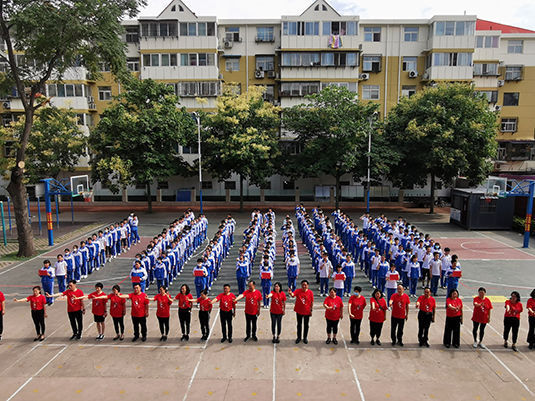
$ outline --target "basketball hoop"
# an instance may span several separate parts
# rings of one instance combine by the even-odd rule
[[[93,193],[92,191],[85,191],[83,192],[82,193],[82,197],[83,195],[84,202],[90,202],[92,201]]]

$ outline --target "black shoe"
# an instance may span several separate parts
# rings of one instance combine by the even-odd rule
[[[517,348],[515,344],[513,344],[512,347],[511,347],[514,352],[518,352]]]
[[[430,346],[428,342],[427,341],[424,343],[425,347],[429,348]]]
[[[335,338],[334,337],[332,341],[334,345],[337,345],[338,343],[337,339]]]
[[[379,347],[381,345],[381,341],[378,339],[377,338],[376,343]]]
[[[141,339],[142,342],[145,342],[147,339],[146,335],[145,337],[144,335]]]
[[[395,346],[396,344],[395,340],[394,342],[393,340],[391,343],[392,346]]]
[[[446,348],[450,349],[448,348],[450,348],[450,344],[444,344]]]
[[[452,346],[454,346],[454,348],[458,349],[459,347],[460,346],[456,344]]]
[[[81,338],[81,334],[77,334],[76,336],[76,340],[80,340]]]
[[[308,342],[307,338],[304,338],[303,341],[304,344],[308,344]]]
[[[224,337],[221,339],[221,343],[223,343],[228,339]]]
[[[180,341],[184,341],[186,336],[184,335],[183,334]]]
[[[233,342],[233,339],[232,338],[228,338],[228,342],[231,343]]]
[[[398,341],[398,345],[402,347],[404,346],[404,343],[402,341]]]
[[[424,345],[424,343],[423,342],[419,342],[419,347],[423,347]]]
[[[299,344],[301,341],[300,337],[299,339],[298,337],[295,341],[295,344]]]
[[[166,340],[167,342],[167,337],[168,339],[167,335],[164,335],[163,338],[164,343]]]
[[[330,344],[331,343],[331,339],[329,337],[326,341],[326,344]]]
[[[132,342],[136,342],[139,338],[139,336],[135,336],[132,338]]]
[[[371,339],[370,343],[371,345],[375,345],[375,343],[374,339]]]
[[[164,338],[164,336],[162,335],[159,341],[162,342]]]
[[[33,339],[35,340],[32,341],[36,341],[40,340],[40,336],[39,336]]]
[[[39,341],[41,342],[44,341],[45,338],[44,335],[41,335],[38,340]]]
[[[189,341],[189,335],[185,335],[185,341]]]
[[[118,335],[117,333],[116,337],[113,338],[113,341],[115,341],[119,339],[120,337],[119,333]]]
[[[276,337],[273,337],[272,342],[273,343],[275,344],[276,342]]]
[[[276,342],[276,343],[280,343],[280,340],[278,336],[277,335]]]
[[[530,348],[530,350],[534,348],[534,344],[532,343],[530,343],[528,347],[529,350]]]
[[[356,339],[355,344],[359,345],[357,344],[360,344],[360,342],[361,341],[357,340]]]
[[[247,342],[248,341],[250,337],[248,336],[247,336],[242,340],[245,342]]]
[[[258,338],[254,335],[253,334],[252,339],[253,341],[257,342],[258,340]]]
[[[354,340],[351,340],[350,343],[353,344],[355,343]]]
[[[70,338],[69,340],[74,340],[75,339],[77,335],[75,334],[73,334]]]

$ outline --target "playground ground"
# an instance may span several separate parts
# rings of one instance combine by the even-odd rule
[[[293,305],[288,305],[280,344],[272,345],[268,310],[262,310],[259,320],[259,341],[243,343],[245,324],[243,305],[239,305],[234,324],[234,343],[222,343],[217,308],[211,314],[212,333],[207,343],[201,343],[197,313],[193,313],[191,340],[187,343],[179,342],[177,310],[172,311],[170,340],[161,344],[154,309],[150,311],[147,343],[131,343],[132,329],[128,314],[126,320],[126,341],[114,342],[111,321],[107,320],[106,337],[102,342],[95,342],[96,330],[89,309],[84,318],[83,339],[75,343],[68,340],[71,334],[64,301],[58,300],[48,311],[46,340],[36,344],[28,305],[11,303],[12,298],[29,294],[31,286],[39,283],[36,271],[44,258],[52,258],[66,246],[72,247],[75,238],[57,245],[34,259],[0,268],[0,289],[7,297],[7,312],[4,318],[4,333],[0,346],[0,400],[7,400],[144,400],[326,400],[535,400],[535,352],[528,350],[525,340],[527,329],[527,314],[522,315],[518,354],[502,347],[503,303],[511,290],[519,290],[524,304],[535,283],[535,251],[521,248],[521,236],[513,232],[466,231],[447,223],[447,215],[428,216],[424,213],[401,213],[394,211],[392,217],[401,214],[460,257],[463,269],[460,292],[465,302],[465,318],[461,333],[461,348],[445,350],[441,345],[445,316],[444,308],[439,307],[436,321],[431,328],[430,348],[418,348],[416,312],[413,307],[406,325],[403,348],[390,346],[389,314],[383,329],[382,346],[370,346],[367,319],[363,320],[360,345],[349,344],[349,322],[346,317],[341,323],[338,346],[325,344],[325,320],[320,298],[316,297],[308,345],[295,344],[295,315],[292,311]],[[485,348],[474,350],[472,346],[470,301],[480,285],[484,285],[494,304],[491,325],[486,329]],[[134,254],[143,248],[138,245],[80,283],[80,288],[88,294],[96,281],[104,282],[106,292],[114,284],[120,282],[126,293],[129,289],[128,276]],[[166,211],[148,215],[140,212],[140,232],[144,244],[179,213]],[[236,288],[234,269],[238,246],[234,246],[212,291],[215,295],[226,281]],[[79,221],[107,224],[128,213],[122,211],[81,214]],[[190,284],[193,258],[169,290],[174,296],[182,282]],[[302,278],[313,279],[310,260],[304,248],[300,247]],[[237,221],[236,244],[241,243],[243,230],[248,222],[249,213],[234,214]],[[222,212],[209,212],[209,238],[213,233],[219,220],[225,216]],[[354,283],[362,286],[367,297],[372,290],[368,282],[360,273]],[[284,271],[280,257],[275,268],[275,279],[284,283]],[[445,293],[440,292],[437,302],[442,307]],[[283,213],[277,213],[277,228],[281,225]],[[83,232],[76,241],[88,236]],[[312,288],[317,295],[317,286],[312,284]]]

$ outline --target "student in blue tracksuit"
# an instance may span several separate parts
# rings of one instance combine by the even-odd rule
[[[160,257],[159,257],[155,267],[153,270],[155,279],[156,279],[157,283],[157,288],[159,288],[163,287],[167,288],[167,280],[168,274],[166,265],[162,262],[162,258]]]
[[[344,291],[345,295],[349,297],[351,293],[352,287],[351,288],[353,277],[354,279],[355,273],[355,265],[353,261],[350,253],[349,252],[346,256],[346,260],[342,263],[342,269],[346,276],[346,279],[344,283]]]
[[[202,290],[207,289],[207,285],[208,273],[206,269],[203,264],[203,259],[198,257],[197,263],[193,270],[193,273],[196,290],[197,299],[200,298]]]
[[[248,262],[245,260],[245,256],[242,252],[237,260],[236,267],[236,275],[238,286],[238,291],[241,295],[245,290],[247,280],[249,276],[248,274],[249,266]]]
[[[67,247],[64,251],[64,261],[66,262],[67,270],[67,282],[74,280],[74,265],[75,267],[74,257],[68,248]]]
[[[410,280],[410,296],[412,297],[416,297],[416,290],[418,281],[421,275],[420,272],[420,265],[418,261],[418,257],[416,254],[412,256],[409,264],[410,270],[409,276]]]
[[[288,259],[286,263],[286,267],[288,280],[288,287],[293,291],[295,291],[296,287],[297,278],[300,272],[300,263],[298,258],[296,257],[294,252],[291,252]]]
[[[452,255],[451,264],[450,268],[446,271],[447,283],[447,293],[450,294],[452,290],[457,290],[459,281],[459,278],[453,276],[453,272],[456,271],[461,271],[461,267],[458,261],[457,256],[458,255]]]
[[[271,285],[273,277],[273,270],[270,263],[269,259],[269,255],[264,255],[263,261],[260,266],[260,276],[262,289],[263,303],[264,308],[269,307],[269,300],[268,296],[271,291]],[[269,278],[265,278],[262,276],[268,276],[269,274]]]
[[[88,237],[86,244],[86,248],[87,248],[89,253],[87,265],[87,270],[88,274],[92,274],[94,268],[96,255],[95,250],[96,252],[95,246],[92,241],[92,238]]]
[[[378,268],[377,273],[377,281],[379,290],[384,294],[385,293],[386,277],[387,273],[390,268],[389,264],[386,260],[386,256],[383,254],[381,257],[381,261]]]
[[[144,267],[141,266],[141,262],[140,261],[136,261],[130,273],[130,277],[132,281],[133,287],[134,287],[139,284],[140,287],[142,292],[145,292],[146,284],[146,283],[148,276],[147,272]]]
[[[43,265],[39,271],[39,275],[41,279],[42,288],[45,294],[54,294],[54,282],[55,272],[54,267],[51,266],[51,262],[47,259],[48,260],[44,260]],[[48,305],[53,304],[55,298],[51,297],[47,297],[46,300]]]
[[[76,280],[76,282],[79,282],[81,278],[81,272],[83,260],[83,258],[82,254],[79,250],[78,246],[74,244],[72,254],[74,262],[74,280]]]
[[[81,241],[79,250],[81,255],[81,278],[87,278],[88,272],[89,254],[89,250],[86,245],[85,241]]]

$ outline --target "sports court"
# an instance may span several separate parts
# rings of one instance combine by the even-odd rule
[[[446,349],[441,345],[445,319],[443,292],[439,294],[437,316],[430,330],[430,348],[419,348],[417,340],[417,321],[413,298],[409,319],[405,326],[404,348],[390,346],[390,314],[384,324],[380,347],[369,343],[369,326],[365,309],[359,345],[349,344],[349,322],[346,314],[340,325],[338,345],[326,345],[324,313],[315,283],[310,286],[316,294],[308,344],[295,344],[296,320],[291,302],[287,307],[280,344],[271,344],[269,311],[262,308],[259,320],[258,342],[243,342],[245,327],[243,304],[239,304],[234,323],[234,343],[220,344],[221,330],[216,306],[211,315],[211,334],[207,343],[201,343],[197,309],[193,310],[191,340],[181,343],[175,302],[172,308],[170,337],[166,343],[161,342],[153,303],[148,320],[148,340],[144,343],[131,343],[132,327],[127,306],[125,342],[114,341],[111,321],[107,318],[106,337],[102,342],[95,342],[96,330],[89,307],[84,317],[84,332],[81,341],[68,341],[71,334],[64,301],[58,300],[48,311],[46,338],[41,344],[33,342],[34,333],[28,305],[9,302],[13,297],[28,293],[30,287],[38,282],[35,272],[45,257],[52,258],[68,244],[62,244],[48,253],[14,268],[0,270],[0,290],[6,294],[7,310],[4,320],[4,335],[0,345],[0,400],[109,400],[159,399],[164,400],[323,400],[535,400],[535,352],[528,350],[525,340],[527,332],[527,314],[523,312],[520,329],[518,354],[502,347],[503,301],[513,289],[519,289],[524,304],[533,282],[534,251],[520,248],[521,242],[516,234],[503,232],[470,232],[448,225],[413,217],[418,226],[459,255],[463,270],[460,291],[465,303],[465,315],[461,333],[461,349]],[[485,338],[486,348],[473,350],[470,297],[475,294],[482,281],[495,306]],[[107,293],[113,284],[122,282],[123,293],[129,292],[128,274],[134,254],[141,250],[139,246],[122,255],[80,283],[79,287],[87,294],[97,280],[103,282]],[[140,215],[140,232],[144,242],[159,232],[175,216],[171,213],[158,213],[151,216]],[[234,269],[238,246],[234,246],[211,293],[213,297],[227,281],[236,289]],[[193,257],[169,291],[174,296],[182,282],[193,283],[190,271],[195,261]],[[302,278],[312,279],[310,259],[304,249],[299,247]],[[250,214],[237,215],[236,244],[240,245]],[[369,297],[371,286],[361,273],[353,283],[364,288],[363,295]],[[275,267],[275,280],[286,284],[281,257]],[[209,239],[223,214],[209,214]],[[111,215],[102,215],[103,226],[114,220]],[[285,215],[277,213],[277,228]],[[282,251],[278,243],[278,256]]]

